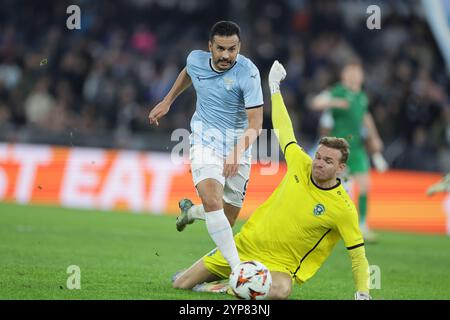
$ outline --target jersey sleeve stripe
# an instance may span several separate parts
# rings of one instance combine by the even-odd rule
[[[362,243],[349,247],[346,248],[349,250],[351,250],[359,247],[364,246],[364,243]]]
[[[251,106],[244,108],[247,110],[257,108],[263,107],[262,103],[261,105]]]

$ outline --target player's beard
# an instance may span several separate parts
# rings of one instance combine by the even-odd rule
[[[229,59],[223,59],[221,58],[216,61],[215,66],[218,70],[224,71],[229,69],[233,64],[233,61]],[[226,62],[225,64],[221,64],[222,62]]]

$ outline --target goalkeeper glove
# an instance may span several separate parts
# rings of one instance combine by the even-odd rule
[[[356,292],[355,295],[355,300],[372,300],[371,295],[370,297],[369,293],[365,292]]]
[[[287,73],[282,64],[277,61],[279,60],[275,60],[270,70],[268,78],[268,82],[271,94],[279,93],[280,91],[280,82],[285,79]]]

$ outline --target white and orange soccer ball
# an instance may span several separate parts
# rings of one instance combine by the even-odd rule
[[[257,261],[243,261],[233,269],[229,279],[230,286],[237,298],[249,300],[262,300],[267,297],[272,283],[272,278],[269,270],[261,263]]]

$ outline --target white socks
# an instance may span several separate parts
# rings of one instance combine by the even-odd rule
[[[191,207],[188,211],[189,218],[191,219],[198,220],[205,220],[205,213],[203,205],[199,204],[201,205],[195,205]]]
[[[206,213],[202,204],[191,206],[188,212],[189,218],[196,220],[205,220],[208,232],[222,254],[229,264],[232,269],[241,262],[240,261],[234,240],[232,229],[226,216],[223,209]]]
[[[215,243],[218,249],[222,254],[230,266],[232,271],[236,265],[240,263],[240,259],[238,254],[233,235],[232,229],[228,220],[224,213],[223,209],[219,210],[205,213],[206,223],[207,228],[208,232]]]

